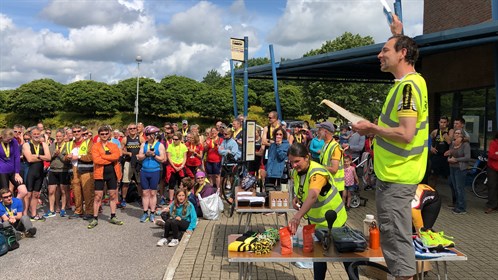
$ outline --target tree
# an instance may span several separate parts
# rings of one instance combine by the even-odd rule
[[[202,92],[206,89],[206,85],[189,78],[180,76],[172,75],[173,76],[168,76],[162,79],[160,83],[162,86],[166,95],[167,93],[169,97],[166,102],[175,102],[177,109],[176,113],[181,113],[189,111],[194,111],[196,100]]]
[[[0,93],[0,113],[5,113],[9,112],[9,104],[7,101],[10,95],[11,96],[15,96],[14,94],[15,90],[1,90]]]
[[[304,114],[305,112],[305,107],[303,103],[303,96],[301,87],[296,86],[292,85],[285,85],[279,88],[279,97],[281,105],[282,113],[284,119],[293,119]],[[276,105],[275,96],[273,91],[266,93],[260,97],[260,102],[265,111],[265,112],[276,111]]]
[[[211,70],[209,70],[209,71],[203,79],[203,83],[208,85],[213,86],[223,77],[221,75],[217,70],[213,69]]]
[[[341,50],[364,46],[371,45],[375,43],[372,37],[370,36],[363,37],[358,34],[354,35],[349,32],[345,32],[344,34],[337,38],[333,40],[329,40],[322,44],[321,49],[312,50],[305,54],[304,53],[304,57],[317,55],[326,53],[339,51]]]
[[[352,112],[358,114],[371,120],[380,114],[383,99],[384,100],[388,90],[388,85],[364,83],[342,83],[320,82],[307,82],[303,84],[303,92],[304,106],[308,112],[312,115],[312,119],[317,120],[327,118],[331,115],[342,119],[336,112],[324,107],[317,110],[317,107],[323,99],[329,99],[334,102]],[[374,42],[371,36],[363,37],[347,32],[334,40],[325,42],[320,49],[310,51],[303,56],[310,56],[373,44]]]
[[[137,91],[137,78],[128,78],[130,79],[123,80],[114,85],[113,86],[118,94],[122,96],[122,102],[119,108],[122,111],[133,112],[135,107],[135,103]],[[147,89],[153,89],[155,84],[157,84],[156,81],[150,78],[139,78],[139,112],[143,104],[149,104],[141,101],[146,98],[150,93]]]
[[[212,89],[205,89],[205,91],[200,94],[196,101],[196,112],[203,116],[208,116],[217,119],[227,119],[228,117],[233,115],[233,101],[231,90],[230,88],[220,89],[210,88]]]
[[[82,80],[70,84],[65,87],[65,90],[62,96],[62,101],[64,105],[64,111],[80,113],[86,115],[93,115],[99,112],[99,113],[112,114],[118,110],[122,101],[122,95],[117,93],[114,87],[110,86],[106,83],[89,80]]]
[[[35,120],[40,120],[46,117],[54,115],[55,113],[62,105],[60,101],[60,93],[65,89],[63,85],[50,79],[39,79],[22,85],[14,91],[12,91],[9,97],[10,103],[9,109],[17,114],[21,115],[25,118]]]

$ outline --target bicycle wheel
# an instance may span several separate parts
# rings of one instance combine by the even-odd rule
[[[482,171],[476,176],[475,177],[472,183],[472,190],[475,195],[479,198],[485,199],[488,198],[488,191],[487,182],[488,180],[486,171]]]
[[[234,199],[235,193],[234,194],[235,184],[234,175],[232,174],[227,174],[223,177],[221,185],[221,193],[224,200],[230,205],[232,204]]]
[[[359,194],[357,192],[353,192],[350,203],[350,207],[352,208],[356,208],[360,206],[361,200]]]
[[[475,179],[478,174],[482,172],[482,169],[478,167],[471,167],[465,170],[466,175],[465,180],[465,186],[472,187],[474,179]]]

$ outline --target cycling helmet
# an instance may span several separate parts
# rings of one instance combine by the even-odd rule
[[[152,134],[159,133],[160,131],[160,129],[154,126],[147,126],[146,128],[145,126],[144,133],[147,134]]]
[[[242,183],[242,188],[246,191],[248,190],[255,185],[256,181],[256,177],[252,175],[247,175],[243,178]]]

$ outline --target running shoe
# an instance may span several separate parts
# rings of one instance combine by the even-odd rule
[[[452,213],[456,215],[464,215],[468,213],[465,211],[453,210]]]
[[[141,216],[140,221],[142,223],[149,221],[149,215],[146,213],[145,213]]]
[[[159,202],[159,205],[165,205],[166,203],[164,196],[163,198],[162,196]]]
[[[86,214],[82,216],[82,219],[85,220],[92,220],[93,219],[93,215],[91,214]]]
[[[60,217],[65,217],[66,215],[66,211],[63,209],[61,209],[60,212]]]
[[[149,218],[150,222],[154,223],[155,219],[155,214],[153,213],[151,213]]]
[[[123,221],[119,220],[115,217],[114,217],[112,218],[111,218],[109,222],[116,225],[123,225],[124,223]]]
[[[159,218],[155,220],[155,224],[160,227],[164,227],[165,223],[164,220],[163,220],[160,218]]]
[[[49,211],[43,215],[44,218],[55,217],[56,217],[56,213],[51,211]]]
[[[125,208],[127,205],[125,200],[123,199],[120,204],[122,208]]]
[[[433,232],[433,235],[438,239],[440,244],[444,247],[454,247],[455,245],[453,241],[451,239],[455,238],[454,237],[445,235],[443,231],[439,231],[441,232]]]
[[[46,221],[46,218],[42,216],[36,215],[37,216],[30,217],[30,221],[42,221],[42,222]]]
[[[169,247],[174,247],[178,245],[179,244],[179,240],[177,239],[172,239],[168,244]]]
[[[83,214],[77,214],[75,213],[71,215],[70,214],[69,219],[74,219],[83,218]]]
[[[161,238],[157,243],[156,245],[159,247],[163,247],[167,242],[168,244],[168,239],[166,238]]]
[[[88,229],[92,229],[98,225],[98,220],[96,219],[92,219],[90,223],[89,223],[87,227]]]
[[[432,248],[436,247],[441,246],[440,242],[436,235],[430,230],[423,231],[422,228],[419,233],[420,238],[422,242],[425,247]]]

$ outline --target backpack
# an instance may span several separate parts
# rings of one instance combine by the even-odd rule
[[[2,256],[6,254],[9,250],[8,249],[7,240],[3,234],[0,234],[0,256]]]
[[[10,226],[0,228],[0,235],[3,235],[6,240],[7,248],[8,246],[8,251],[11,251],[19,248],[20,246],[17,240],[16,236],[16,232],[13,226],[12,225],[8,225]]]

